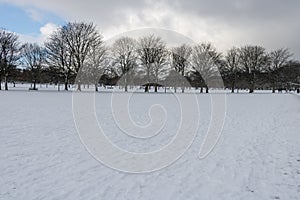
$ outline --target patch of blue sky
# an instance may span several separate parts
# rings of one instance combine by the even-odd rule
[[[26,8],[23,8],[8,4],[2,3],[0,3],[0,27],[6,29],[10,31],[16,32],[20,34],[29,35],[35,35],[40,33],[40,28],[46,24],[47,23],[53,23],[59,25],[65,24],[65,20],[58,16],[52,13],[34,8],[30,7]]]

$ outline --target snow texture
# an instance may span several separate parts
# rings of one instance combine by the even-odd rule
[[[78,136],[73,119],[72,110],[72,92],[38,91],[39,92],[25,90],[18,91],[0,92],[0,190],[0,199],[6,200],[15,199],[99,199],[103,200],[118,199],[204,199],[223,199],[227,200],[244,199],[282,199],[295,200],[300,199],[300,103],[300,96],[289,94],[228,94],[226,119],[222,135],[216,147],[206,159],[200,160],[197,156],[209,124],[210,116],[210,95],[204,94],[197,94],[200,104],[200,120],[201,124],[196,138],[190,149],[174,164],[157,172],[146,174],[130,174],[119,172],[109,168],[95,160],[86,150]],[[155,150],[170,140],[178,127],[179,113],[173,94],[145,94],[141,93],[134,95],[129,105],[133,120],[138,124],[147,124],[149,106],[158,103],[166,107],[167,115],[167,122],[160,134],[146,141],[129,138],[116,126],[111,112],[110,103],[111,93],[96,93],[96,106],[99,122],[108,137],[117,145],[129,151],[145,152]]]

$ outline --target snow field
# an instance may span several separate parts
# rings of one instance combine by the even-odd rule
[[[216,147],[206,159],[201,160],[197,158],[201,144],[208,127],[210,118],[210,95],[202,94],[197,94],[200,104],[200,125],[197,136],[192,146],[177,162],[170,166],[154,173],[133,175],[119,172],[109,168],[95,160],[86,150],[79,138],[74,124],[72,112],[72,93],[43,91],[33,92],[24,90],[16,91],[0,92],[0,199],[157,199],[284,199],[295,200],[300,199],[300,145],[299,123],[300,117],[299,96],[288,94],[227,94],[227,112],[223,132],[219,142]],[[130,151],[142,152],[154,150],[166,144],[172,137],[178,126],[180,113],[173,94],[146,94],[140,93],[133,96],[129,106],[133,120],[138,124],[145,125],[149,121],[148,110],[151,105],[158,103],[165,107],[167,114],[167,121],[160,134],[148,140],[138,140],[125,136],[115,123],[110,106],[111,93],[96,93],[96,107],[99,123],[111,140],[120,147]]]

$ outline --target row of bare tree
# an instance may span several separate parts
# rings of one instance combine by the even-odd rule
[[[68,85],[75,81],[81,91],[81,84],[94,84],[97,91],[100,78],[104,74],[113,74],[118,77],[122,77],[119,81],[127,91],[129,85],[145,85],[145,92],[149,92],[149,87],[153,85],[156,93],[159,86],[164,85],[173,86],[174,88],[181,87],[183,92],[186,85],[185,77],[190,81],[197,82],[202,92],[204,87],[207,93],[210,87],[208,83],[222,76],[234,93],[237,81],[244,78],[248,83],[250,93],[255,92],[257,75],[266,74],[266,80],[272,88],[274,93],[279,86],[278,82],[281,69],[289,65],[292,61],[292,55],[288,49],[279,49],[268,53],[264,47],[258,46],[244,46],[240,48],[231,48],[224,56],[210,43],[202,43],[192,46],[184,44],[176,47],[169,47],[160,37],[153,35],[141,37],[137,40],[129,37],[121,37],[115,40],[113,44],[109,46],[105,44],[103,37],[97,30],[96,26],[92,23],[70,22],[56,30],[43,45],[28,43],[21,45],[16,34],[5,30],[0,30],[0,90],[2,81],[8,91],[8,81],[15,79],[13,71],[17,68],[22,68],[29,71],[34,91],[36,87],[36,83],[40,82],[41,71],[48,74],[47,82],[64,81],[64,90],[68,90]]]

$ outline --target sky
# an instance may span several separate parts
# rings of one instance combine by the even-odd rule
[[[57,26],[63,25],[68,21],[77,21],[94,22],[106,40],[123,32],[144,28],[159,28],[177,32],[191,39],[197,43],[204,42],[212,42],[220,51],[224,52],[233,46],[238,47],[244,45],[260,45],[265,47],[270,51],[280,48],[289,48],[294,54],[294,58],[300,60],[300,41],[299,37],[300,33],[300,0],[294,0],[186,0],[111,0],[109,1],[101,0],[0,0],[0,27],[13,31],[19,34],[22,41],[29,42],[42,42],[46,40],[47,36],[53,32]]]

